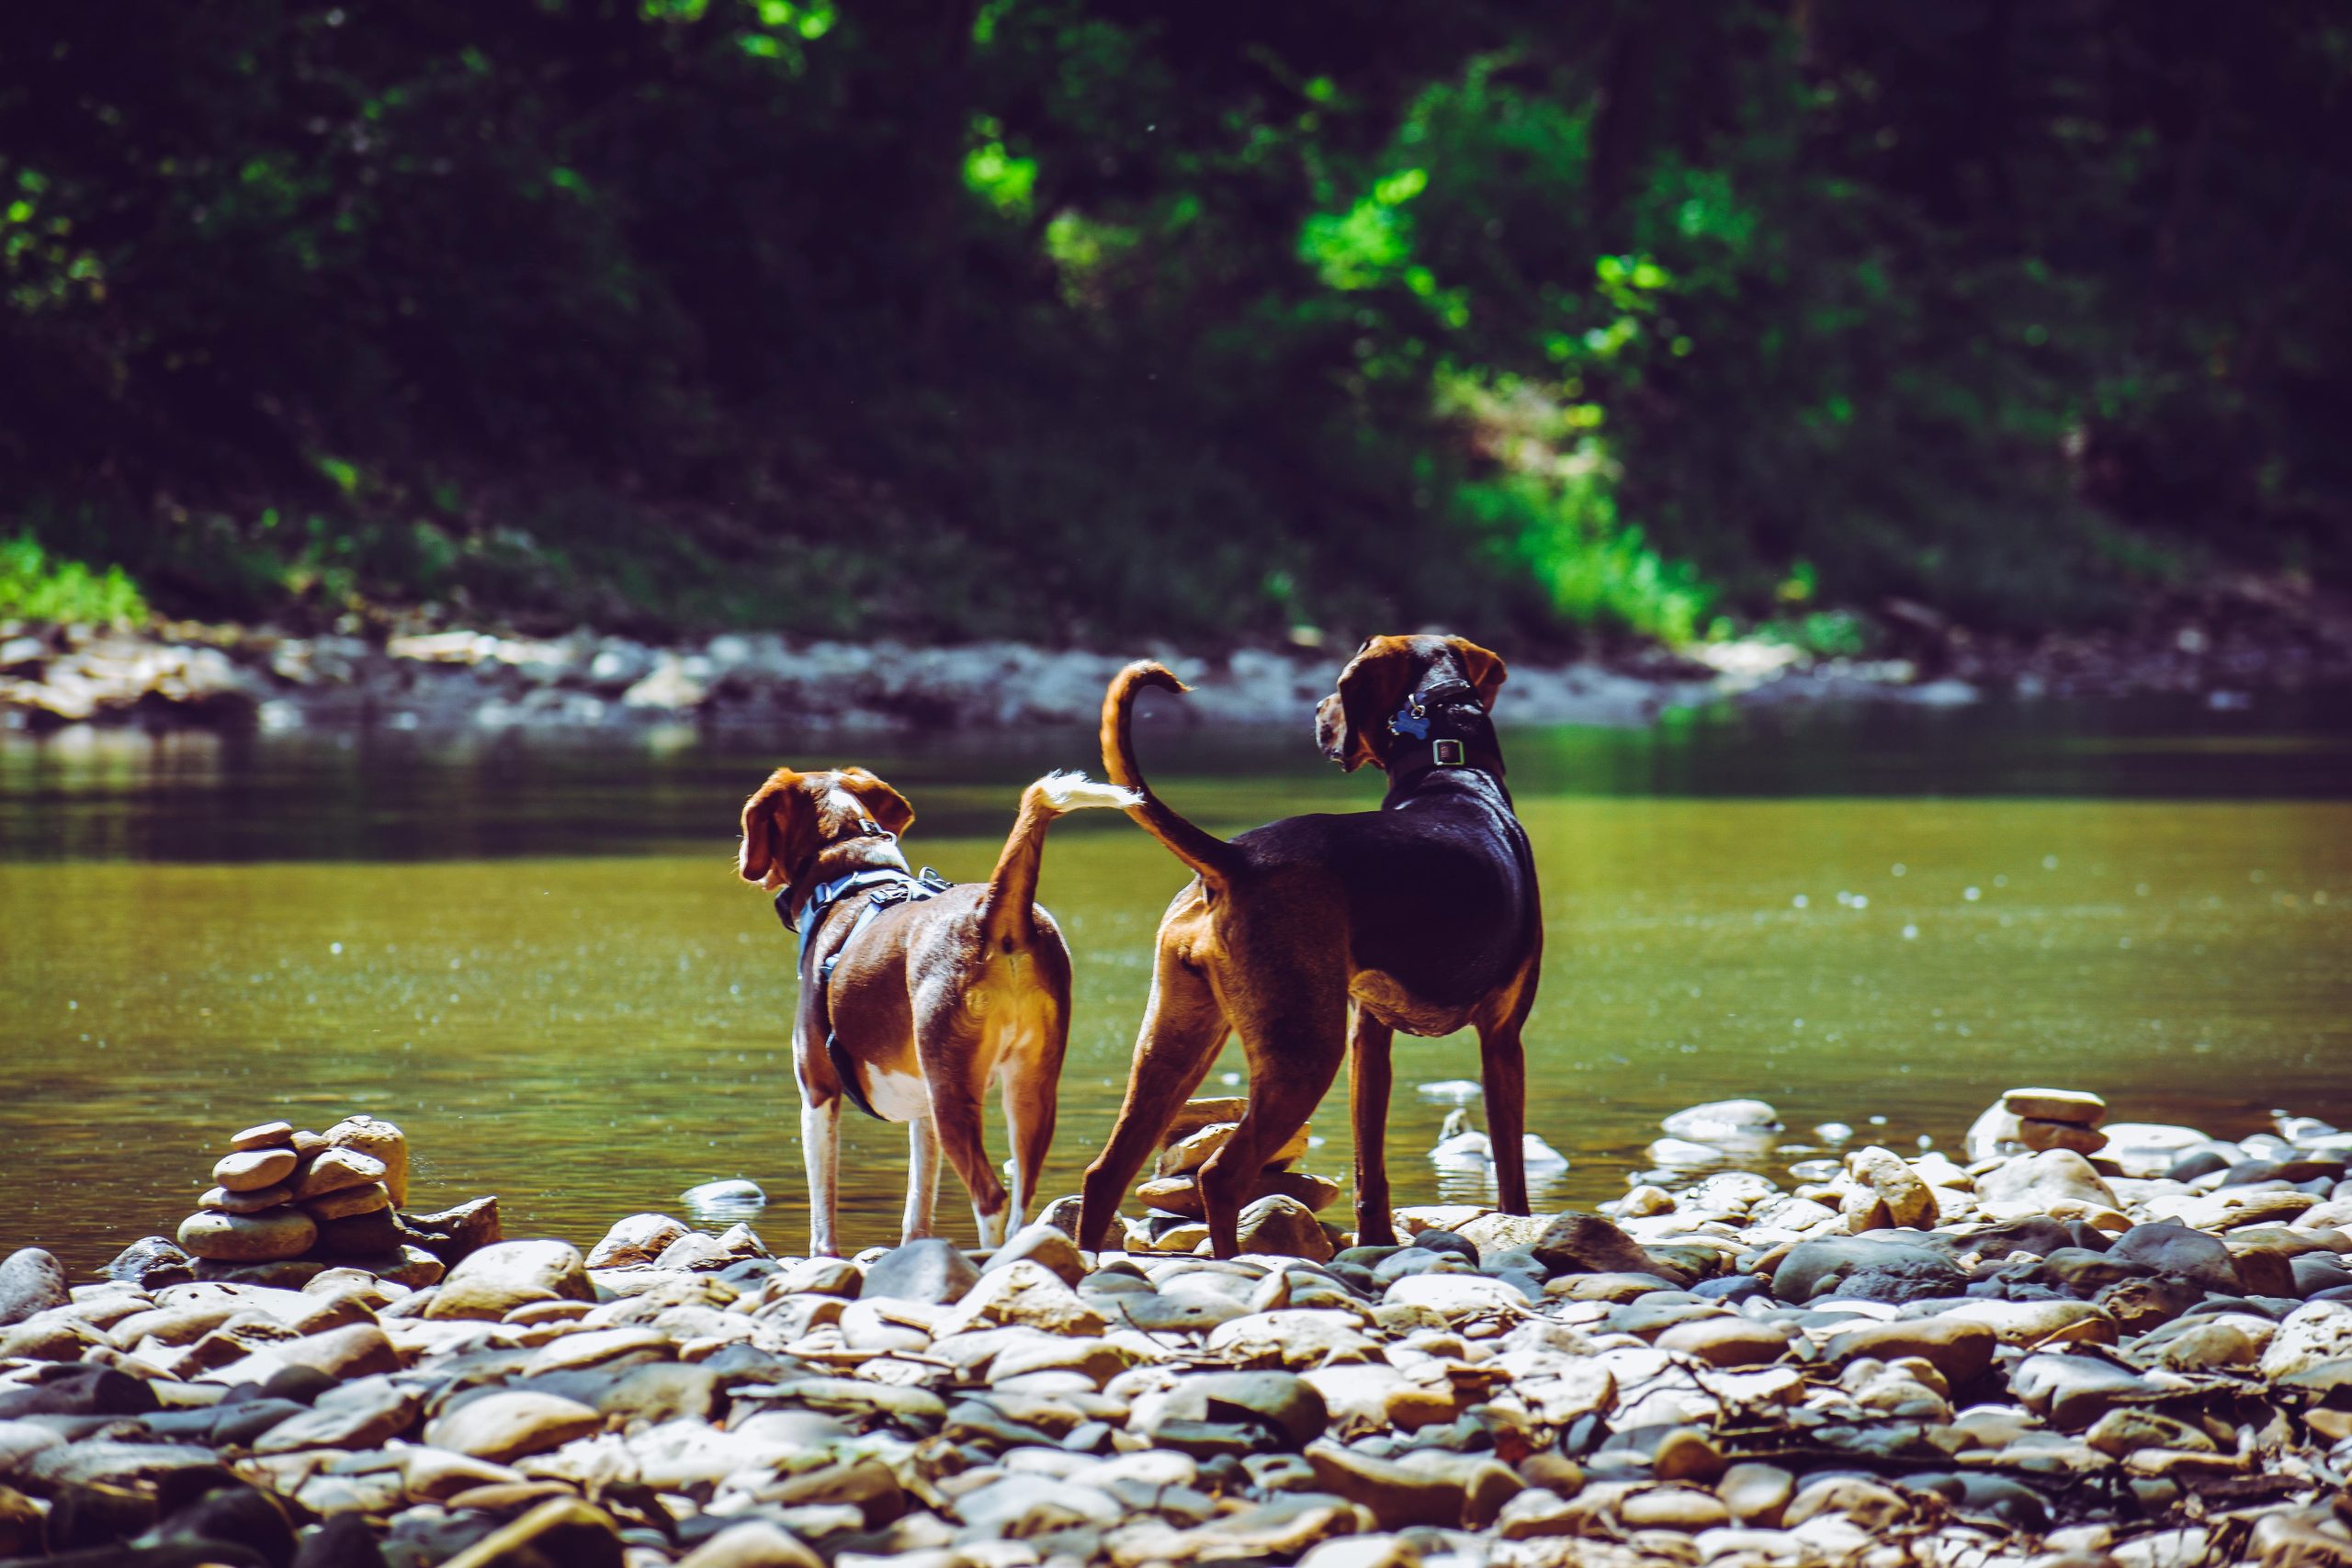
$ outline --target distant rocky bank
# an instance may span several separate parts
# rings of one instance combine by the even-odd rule
[[[932,1238],[842,1258],[775,1256],[745,1223],[714,1235],[664,1213],[624,1218],[587,1254],[560,1239],[501,1239],[492,1222],[360,1262],[294,1192],[390,1192],[407,1167],[396,1127],[356,1118],[334,1143],[272,1122],[223,1141],[216,1190],[181,1231],[199,1258],[149,1236],[85,1285],[32,1247],[0,1261],[0,1558],[151,1568],[1073,1568],[1291,1562],[1317,1568],[2322,1568],[2352,1561],[2351,1135],[2301,1116],[2237,1143],[2179,1126],[2109,1123],[2095,1094],[2021,1088],[1986,1110],[1957,1159],[1866,1147],[1774,1167],[1772,1108],[1735,1100],[1679,1111],[1604,1212],[1510,1217],[1471,1204],[1399,1210],[1400,1247],[1364,1247],[1277,1192],[1243,1258],[1213,1259],[1181,1212],[1127,1223],[1123,1251],[1082,1252],[1062,1228],[1071,1199],[989,1254]],[[238,1192],[271,1192],[266,1219],[223,1224]]]
[[[1343,649],[1247,648],[1207,659],[1147,642],[1115,654],[1006,642],[923,648],[892,640],[798,640],[770,634],[729,634],[668,646],[584,630],[548,638],[432,628],[367,637],[168,623],[140,630],[0,622],[0,728],[34,731],[75,724],[209,725],[280,730],[369,725],[412,730],[628,729],[671,724],[859,730],[1092,724],[1108,678],[1131,657],[1159,657],[1198,688],[1184,711],[1202,724],[1293,724],[1331,687]],[[1644,724],[1667,709],[1711,704],[1860,700],[1952,705],[2004,694],[2026,698],[2193,693],[2226,707],[2262,691],[2352,683],[2352,621],[2305,600],[2243,589],[2119,631],[2016,640],[1973,637],[1928,618],[1898,624],[1906,656],[1870,660],[1810,658],[1788,644],[1752,639],[1703,645],[1679,656],[1654,650],[1606,660],[1513,660],[1507,715],[1513,723]]]

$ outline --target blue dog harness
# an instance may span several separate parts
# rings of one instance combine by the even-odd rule
[[[884,908],[930,898],[956,886],[927,865],[915,874],[897,867],[865,867],[818,885],[796,923],[789,908],[792,888],[778,889],[774,905],[780,921],[799,942],[805,960],[808,940],[831,907],[862,891],[866,897],[847,936],[816,968],[817,1004],[825,1010],[826,1050],[849,1100],[869,1117],[886,1121],[865,1097],[852,1061],[839,1044],[831,1019],[828,993],[831,977],[839,961]],[[864,825],[866,834],[896,840],[895,836],[869,821]]]

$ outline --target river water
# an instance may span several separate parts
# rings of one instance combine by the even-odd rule
[[[904,790],[921,813],[906,849],[956,879],[987,874],[1022,783],[1047,768],[1094,763],[1090,734],[727,739],[662,731],[626,743],[377,734],[239,738],[77,732],[0,746],[0,1247],[49,1246],[81,1274],[136,1236],[174,1229],[233,1129],[281,1116],[315,1127],[360,1110],[401,1122],[413,1145],[413,1208],[499,1193],[509,1230],[593,1242],[611,1221],[716,1178],[750,1177],[771,1196],[754,1225],[778,1252],[806,1245],[806,1217],[789,1054],[793,947],[761,895],[733,876],[736,811],[770,765],[863,761]],[[2241,1136],[2278,1110],[2352,1117],[2352,709],[2309,699],[2224,713],[2188,704],[1718,711],[1672,715],[1653,728],[1506,730],[1512,784],[1541,865],[1547,928],[1546,973],[1529,1032],[1531,1126],[1571,1162],[1538,1189],[1549,1202],[1591,1202],[1621,1192],[1664,1115],[1696,1101],[1752,1095],[1777,1105],[1789,1131],[1750,1164],[1773,1174],[1826,1145],[1810,1129],[1835,1121],[1894,1147],[1948,1146],[2003,1088],[2035,1082],[2103,1092],[2120,1120],[2185,1121]],[[1047,1195],[1072,1190],[1122,1092],[1159,913],[1185,878],[1167,854],[1113,813],[1066,818],[1048,843],[1041,896],[1072,942],[1078,990]],[[1146,770],[1176,807],[1222,832],[1292,812],[1375,806],[1377,777],[1339,774],[1297,734],[1187,730],[1165,719],[1143,729]],[[1398,1039],[1390,1168],[1399,1203],[1478,1196],[1480,1177],[1442,1173],[1427,1157],[1448,1106],[1416,1086],[1477,1076],[1473,1041]],[[844,1234],[854,1246],[893,1240],[906,1169],[903,1129],[846,1117]],[[1342,1089],[1317,1114],[1307,1168],[1345,1179],[1352,1166]],[[951,1172],[941,1193],[949,1233],[970,1240],[971,1218]],[[1232,1046],[1204,1093],[1239,1081]]]

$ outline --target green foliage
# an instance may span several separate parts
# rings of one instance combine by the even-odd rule
[[[1555,610],[1569,623],[1681,646],[1696,640],[1715,594],[1686,566],[1666,560],[1646,544],[1642,530],[1619,519],[1611,487],[1597,469],[1573,477],[1543,478],[1524,474],[1462,484],[1453,494],[1456,512],[1501,563],[1540,583]]]
[[[1765,641],[1792,646],[1815,658],[1860,658],[1871,650],[1871,637],[1867,625],[1849,611],[1815,611],[1770,618],[1753,629],[1753,635]]]
[[[1038,166],[1035,159],[1018,157],[1009,152],[1001,138],[1001,130],[993,119],[983,117],[974,124],[973,132],[978,142],[964,157],[964,182],[971,191],[1004,215],[1025,218],[1030,211]]]
[[[1314,265],[1322,281],[1332,289],[1346,291],[1367,289],[1393,282],[1404,276],[1412,252],[1410,219],[1404,207],[1427,187],[1427,171],[1414,167],[1378,181],[1371,192],[1343,214],[1312,216],[1305,223],[1300,243],[1302,257]]]
[[[1116,0],[966,0],[962,6],[838,7],[829,0],[560,0],[448,14],[292,0],[233,13],[167,6],[127,28],[104,7],[33,7],[0,60],[0,385],[20,389],[0,437],[18,525],[52,551],[119,560],[164,609],[259,616],[397,598],[529,618],[1092,638],[1237,637],[1474,617],[1495,636],[1693,638],[1758,625],[1826,654],[1866,649],[1872,608],[1899,596],[1977,626],[2042,626],[2117,614],[2141,588],[2219,562],[2352,570],[2352,295],[2343,103],[2352,102],[2352,20],[2314,0],[2212,18],[2181,0],[1773,5],[1446,6],[1385,30],[1335,0],[1261,7],[1142,7]]]
[[[1537,584],[1552,612],[1568,623],[1617,636],[1634,635],[1679,647],[1698,639],[1717,595],[1688,564],[1663,558],[1620,512],[1622,472],[1602,433],[1606,410],[1595,403],[1568,401],[1565,386],[1513,377],[1485,376],[1447,367],[1437,378],[1439,412],[1450,423],[1471,434],[1490,474],[1456,482],[1452,511],[1461,526],[1509,573]]]
[[[0,617],[57,622],[131,624],[145,620],[149,612],[137,586],[118,566],[96,572],[81,561],[56,558],[28,534],[0,540]]]

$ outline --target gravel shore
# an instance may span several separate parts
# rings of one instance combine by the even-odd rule
[[[1401,1210],[1402,1248],[1362,1248],[1323,1225],[1292,1229],[1300,1256],[1196,1257],[1182,1227],[1131,1221],[1125,1252],[1081,1253],[1061,1229],[1069,1201],[987,1257],[934,1239],[844,1259],[774,1257],[748,1224],[712,1234],[665,1215],[628,1216],[587,1253],[557,1239],[441,1241],[450,1265],[412,1253],[398,1280],[324,1264],[194,1265],[159,1236],[133,1246],[97,1284],[71,1285],[50,1255],[28,1247],[0,1263],[0,1556],[125,1564],[523,1564],[970,1568],[1298,1561],[1320,1568],[1565,1563],[2138,1568],[2352,1562],[2344,1476],[2352,1463],[2352,1136],[2299,1117],[2238,1144],[2177,1127],[2108,1124],[2095,1095],[2013,1089],[1968,1132],[1965,1161],[1867,1147],[1777,1170],[1755,1145],[1771,1112],[1750,1100],[1680,1112],[1610,1212],[1511,1217],[1469,1206]]]

